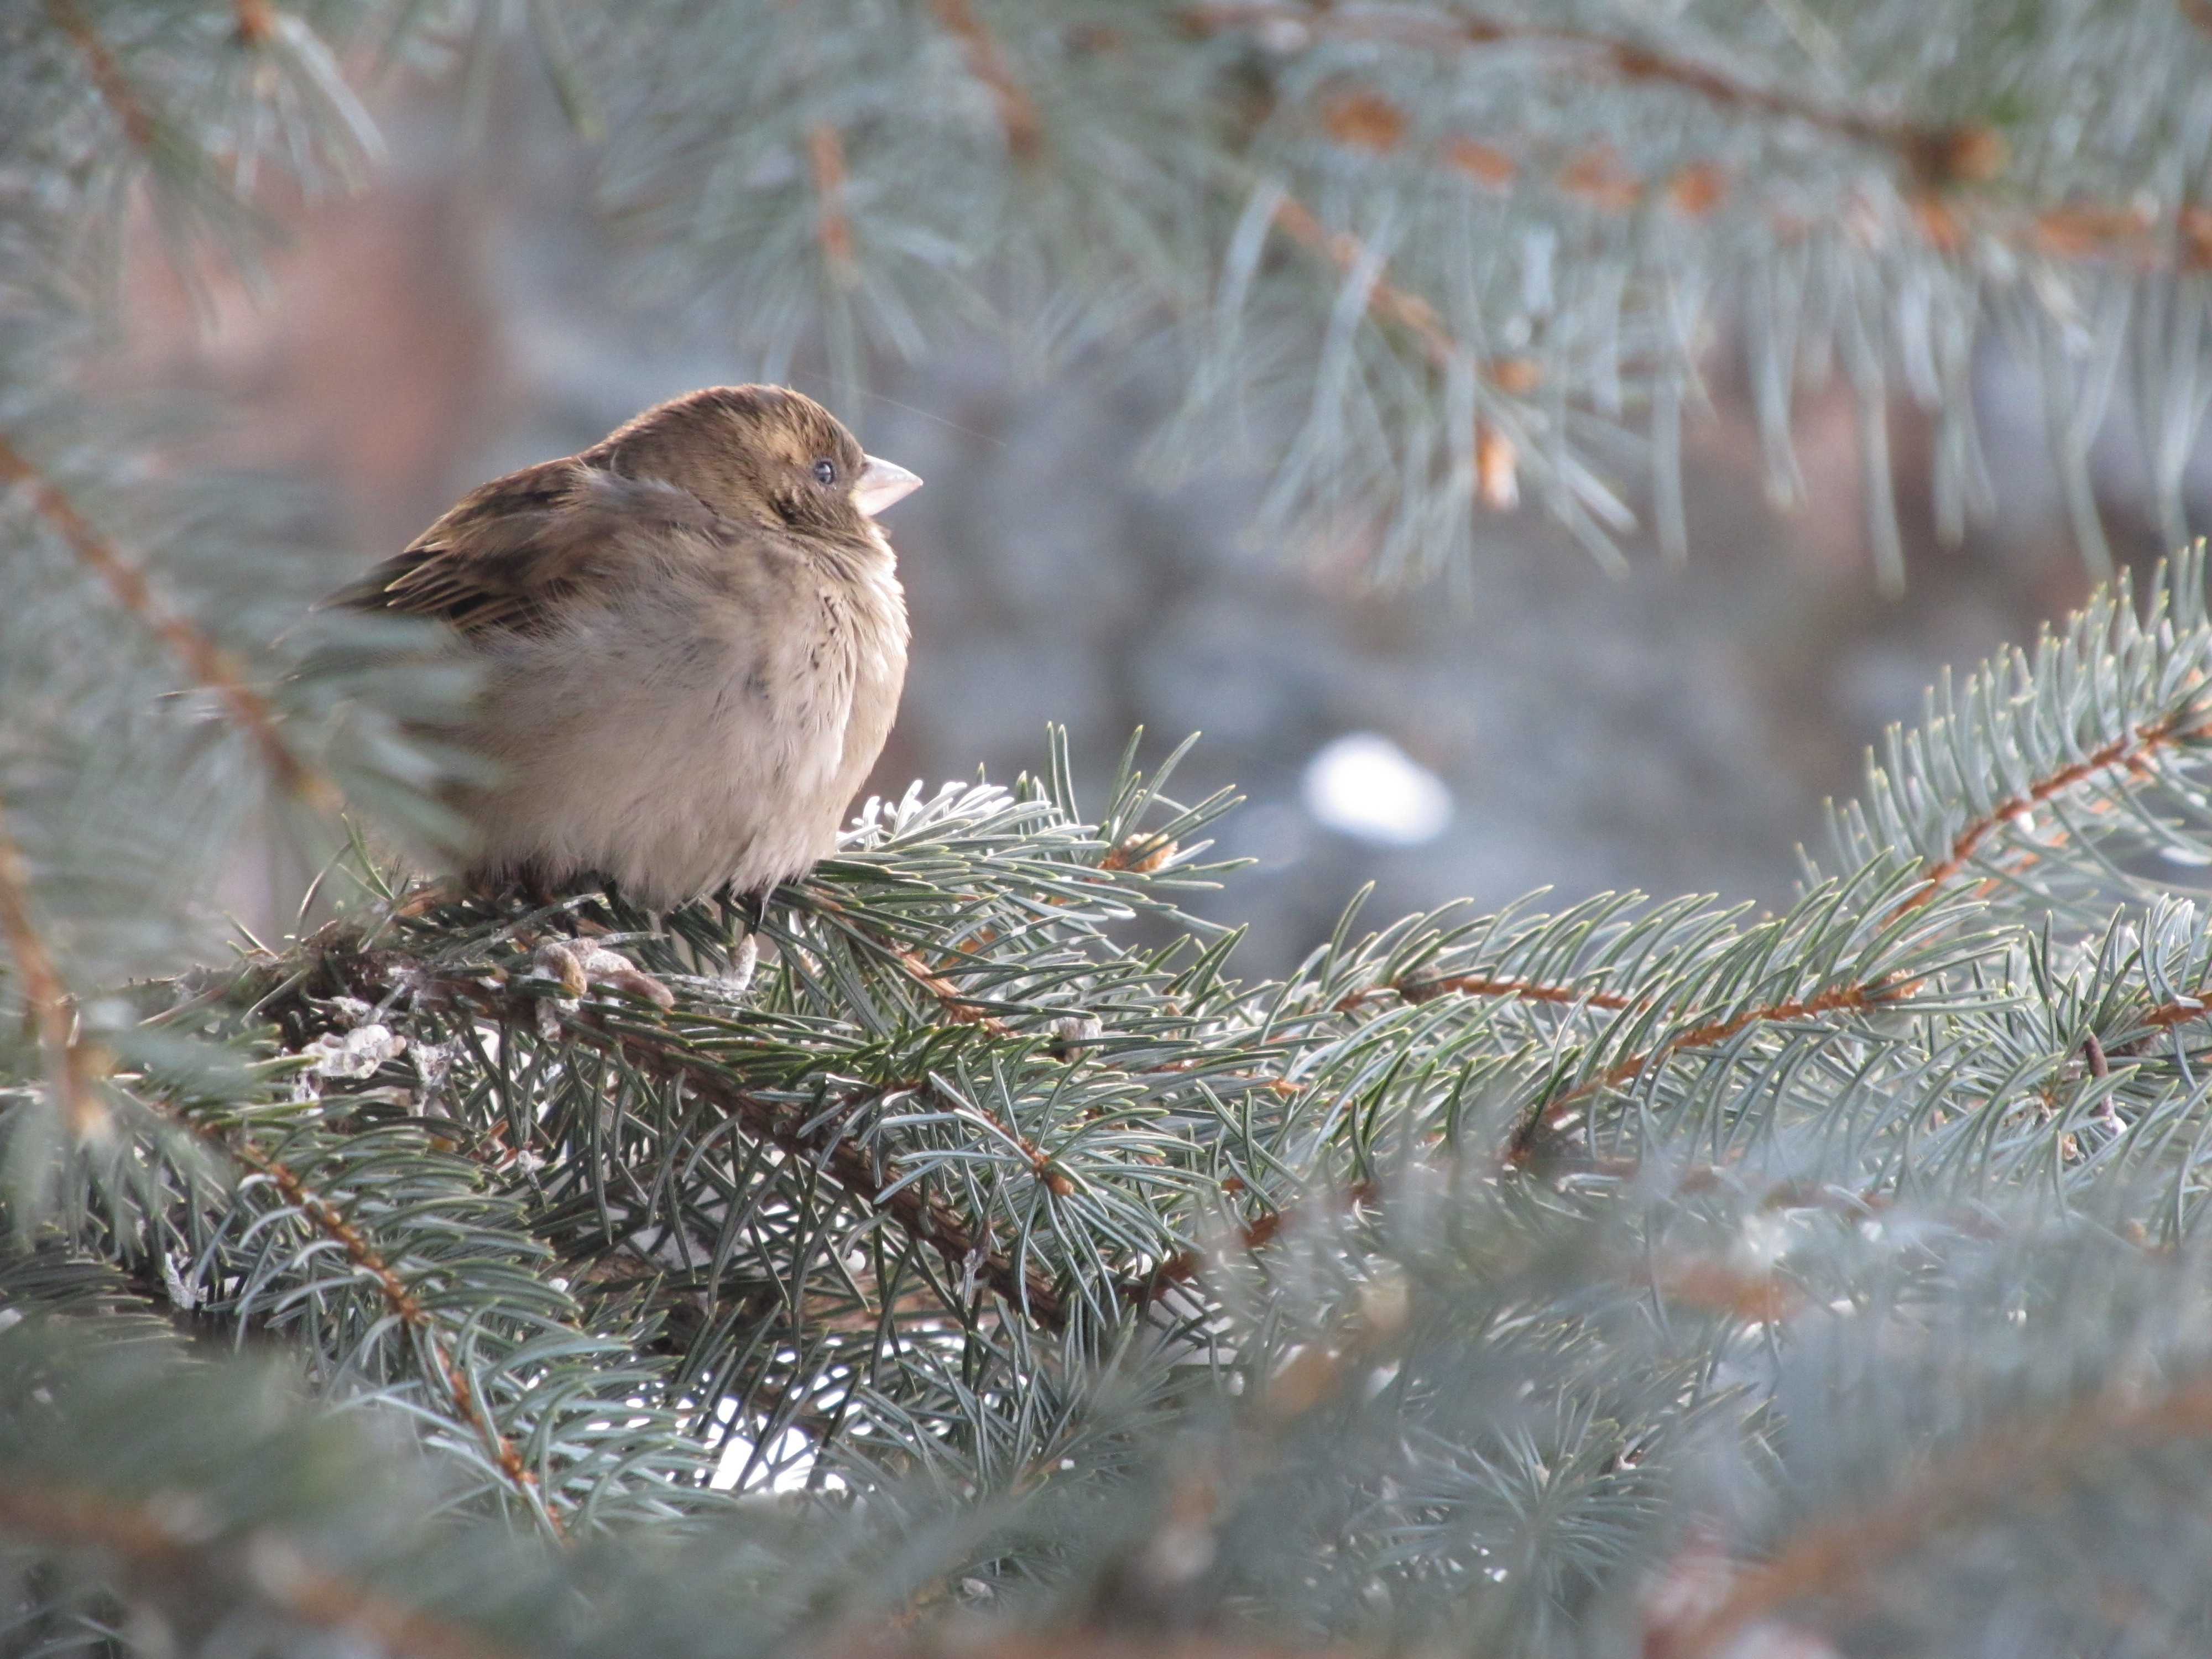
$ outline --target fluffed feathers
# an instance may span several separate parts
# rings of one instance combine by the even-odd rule
[[[866,455],[845,428],[812,400],[782,387],[707,388],[649,410],[579,455],[523,469],[473,490],[399,556],[325,602],[432,617],[449,623],[485,665],[485,685],[461,740],[494,763],[494,781],[456,794],[480,838],[470,878],[489,887],[524,881],[555,888],[592,875],[611,878],[635,901],[663,908],[722,888],[757,894],[808,868],[833,846],[838,824],[888,735],[903,681],[908,629],[894,556],[872,516],[921,482]]]

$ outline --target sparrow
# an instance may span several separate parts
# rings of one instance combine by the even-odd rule
[[[908,630],[895,556],[875,517],[921,483],[909,471],[866,454],[847,428],[817,402],[787,387],[749,385],[702,388],[650,408],[579,454],[523,468],[470,492],[402,552],[323,603],[434,618],[449,625],[481,670],[480,690],[457,738],[489,763],[487,779],[455,787],[451,796],[476,831],[465,880],[482,890],[561,890],[583,880],[611,880],[626,898],[660,912],[723,890],[760,903],[778,883],[804,872],[834,847],[843,814],[887,738],[903,686]]]

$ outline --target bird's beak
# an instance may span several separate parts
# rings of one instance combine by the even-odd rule
[[[923,480],[906,469],[878,458],[866,455],[864,466],[852,491],[856,504],[864,516],[873,518],[922,485]]]

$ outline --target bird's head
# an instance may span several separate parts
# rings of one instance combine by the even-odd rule
[[[688,489],[722,515],[832,535],[861,536],[866,521],[921,485],[921,480],[905,469],[866,454],[848,428],[814,399],[783,386],[750,385],[702,389],[657,406],[613,433],[587,458],[629,477],[659,478]]]

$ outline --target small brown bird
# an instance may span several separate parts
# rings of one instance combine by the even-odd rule
[[[891,727],[905,675],[908,625],[893,551],[873,518],[921,483],[906,470],[866,455],[842,423],[811,399],[781,386],[700,389],[645,411],[580,454],[521,469],[470,493],[404,552],[325,603],[431,617],[450,623],[485,668],[485,681],[461,740],[492,762],[493,775],[455,796],[479,837],[468,878],[479,885],[556,888],[584,877],[608,877],[633,901],[661,910],[723,889],[757,897],[823,856]]]

